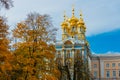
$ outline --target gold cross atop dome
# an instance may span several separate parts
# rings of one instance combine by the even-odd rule
[[[85,24],[83,20],[82,10],[81,12],[80,10],[80,18],[78,22],[77,23],[78,27],[84,27],[82,28],[86,29]]]
[[[64,16],[64,20],[61,24],[62,28],[64,28],[68,27],[68,24],[66,18],[66,12],[64,10],[64,14],[63,18]]]
[[[64,22],[66,19],[66,11],[64,11]]]
[[[74,6],[73,4],[72,11],[72,16],[74,16]]]
[[[69,20],[70,26],[78,26],[76,24],[78,20],[79,19],[74,16],[74,10],[75,12],[74,7],[74,6],[73,4],[72,11],[72,16],[73,17],[69,18],[68,22]]]
[[[80,18],[83,18],[81,9],[80,12]]]

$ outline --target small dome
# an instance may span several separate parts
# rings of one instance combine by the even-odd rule
[[[64,11],[64,17],[63,15],[64,19],[64,20],[61,24],[62,28],[67,28],[68,26],[68,24],[65,13]]]
[[[83,20],[82,12],[80,12],[80,18],[78,22],[77,23],[78,28],[79,27],[84,27],[82,28],[86,29],[85,24]]]
[[[70,24],[70,26],[76,26],[78,21],[79,21],[78,18],[77,19],[74,15],[74,8],[73,6],[72,13],[72,17],[68,20]]]
[[[82,28],[86,29],[85,24],[82,18],[81,17],[77,23],[78,28],[79,27],[84,27]]]
[[[78,20],[79,22],[78,18],[77,18],[74,16],[72,16],[69,20],[70,25],[73,26],[77,25]]]
[[[62,28],[68,27],[68,23],[65,21],[61,23]]]
[[[82,18],[79,18],[81,19],[77,22],[78,26],[83,25],[84,25],[84,22]]]

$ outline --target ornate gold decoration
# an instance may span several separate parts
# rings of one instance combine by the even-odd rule
[[[76,24],[78,20],[74,15],[74,8],[73,6],[72,13],[72,17],[68,20],[70,24],[71,28],[73,26],[77,26],[77,24]]]
[[[80,18],[78,22],[77,23],[78,27],[84,27],[82,28],[86,29],[85,24],[83,20],[82,11],[80,11]]]
[[[64,19],[64,20],[61,24],[61,25],[63,29],[68,27],[68,24],[66,20],[66,15],[64,10],[64,17],[63,15]]]
[[[78,38],[79,39],[80,39],[84,40],[85,38],[84,34],[85,36],[86,27],[83,19],[82,12],[80,12],[80,18],[79,19],[75,17],[74,11],[75,11],[73,6],[72,11],[72,17],[71,18],[67,18],[65,11],[64,14],[64,20],[61,24],[63,31],[62,39],[64,40],[65,39],[68,37],[72,37],[72,38],[76,37],[77,34]],[[81,35],[81,33],[82,33],[82,34]]]

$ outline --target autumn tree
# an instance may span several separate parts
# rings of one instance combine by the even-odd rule
[[[54,28],[51,22],[51,18],[47,15],[41,15],[37,13],[32,13],[28,14],[26,19],[23,21],[17,24],[17,27],[13,30],[13,34],[15,38],[16,38],[18,42],[14,44],[14,53],[13,53],[16,58],[15,57],[15,62],[13,63],[14,67],[14,73],[12,79],[13,80],[46,80],[58,80],[59,78],[60,73],[57,68],[56,63],[55,65],[54,58],[55,48],[53,44],[49,44],[54,41],[55,41],[55,36],[56,30],[55,26]]]
[[[11,77],[10,73],[12,70],[12,65],[11,64],[13,59],[11,58],[13,58],[12,55],[9,50],[9,39],[7,37],[8,31],[8,27],[9,27],[6,23],[6,19],[0,16],[0,80],[6,80],[10,79],[10,75]]]
[[[92,76],[90,70],[88,56],[89,58],[90,54],[86,54],[86,58],[87,57],[85,60],[84,56],[81,55],[76,57],[74,64],[74,80],[78,79],[79,80],[92,80]],[[90,53],[89,47],[87,50],[88,53]],[[87,42],[86,44],[88,46],[89,46]],[[77,54],[79,53],[78,51]],[[77,75],[77,76],[76,77],[76,75]]]
[[[0,0],[0,7],[6,8],[4,9],[11,9],[9,8],[13,7],[13,1],[11,0]],[[0,8],[0,9],[1,9],[2,8]]]
[[[92,80],[91,77],[92,79],[91,75],[88,64],[88,60],[84,61],[83,60],[81,56],[80,58],[77,58],[79,59],[75,62],[74,67],[75,72],[73,73],[79,75],[78,77],[77,75],[77,79],[82,80]],[[76,80],[76,78],[74,74],[74,79]]]

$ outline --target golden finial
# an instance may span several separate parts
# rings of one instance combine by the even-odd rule
[[[82,11],[80,9],[80,18],[83,18]]]
[[[74,4],[72,7],[72,16],[74,16]]]
[[[64,11],[64,22],[66,19],[66,11]]]

